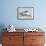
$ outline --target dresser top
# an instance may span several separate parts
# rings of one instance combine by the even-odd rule
[[[16,32],[25,32],[25,30],[23,29],[16,29]],[[34,32],[45,32],[43,30],[39,29],[37,30],[39,31],[33,31]],[[28,31],[28,32],[32,32],[32,31]]]
[[[16,32],[27,32],[23,29],[16,29],[15,33]],[[33,31],[34,32],[34,33],[39,32],[45,32],[39,29],[38,31]],[[31,31],[27,31],[31,33],[32,31]],[[7,30],[6,32],[8,32]]]

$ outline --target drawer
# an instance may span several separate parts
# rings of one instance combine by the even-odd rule
[[[43,32],[24,32],[24,36],[32,36],[30,35],[35,36],[44,36],[46,34]]]
[[[3,41],[3,46],[22,46],[23,44],[23,39],[22,38],[18,38],[18,36],[15,40],[15,38],[11,40],[8,39]]]
[[[15,44],[2,44],[2,46],[23,46],[23,44],[17,44],[19,43]]]
[[[24,40],[32,40],[32,36],[24,36]]]
[[[30,44],[33,46],[44,46],[44,44]]]
[[[4,32],[3,35],[6,36],[23,36],[23,32]]]
[[[24,37],[24,45],[26,46],[28,46],[26,45],[31,46],[32,42],[32,37],[28,36]]]
[[[44,36],[32,36],[32,43],[35,44],[43,44],[44,42]]]
[[[7,43],[5,44],[12,43],[19,42],[23,41],[23,36],[4,36],[3,39],[3,43]]]
[[[23,36],[5,36],[4,38],[3,36],[3,41],[12,41],[15,40],[13,41],[20,39],[20,40],[23,39]]]

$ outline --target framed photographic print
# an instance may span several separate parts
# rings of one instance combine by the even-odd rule
[[[34,18],[34,7],[18,7],[17,10],[17,18],[23,20],[33,20]]]

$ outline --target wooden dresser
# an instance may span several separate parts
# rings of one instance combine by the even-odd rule
[[[5,46],[44,46],[44,40],[45,42],[44,38],[45,39],[44,35],[45,37],[44,33],[45,34],[44,32],[3,32],[3,40],[2,45]]]

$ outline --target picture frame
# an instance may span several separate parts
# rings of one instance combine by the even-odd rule
[[[20,20],[33,20],[34,18],[34,7],[18,7],[17,10],[17,19]]]

